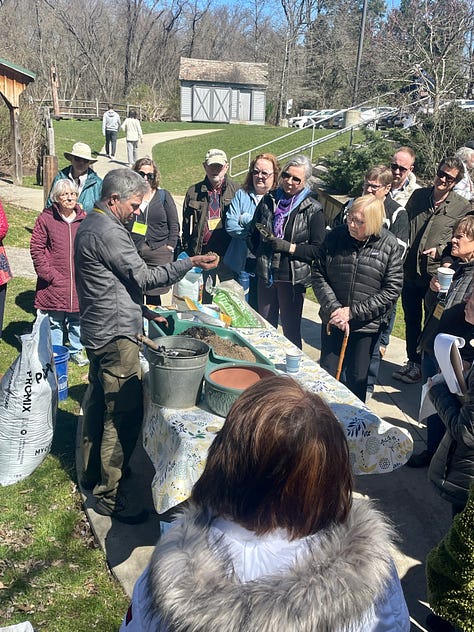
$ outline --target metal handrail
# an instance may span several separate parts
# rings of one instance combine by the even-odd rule
[[[277,155],[279,161],[307,150],[310,149],[310,158],[312,161],[314,147],[343,134],[373,123],[386,116],[386,111],[375,116],[368,121],[361,121],[328,134],[320,138],[315,139],[314,134],[315,128],[325,121],[350,111],[359,109],[368,104],[373,103],[373,98],[362,102],[358,105],[339,110],[331,115],[322,118],[304,128],[296,129],[286,134],[241,153],[231,157],[229,163],[229,170],[231,177],[235,178],[247,173],[252,160],[251,156],[261,152],[262,148],[268,148],[273,144],[279,142],[303,131],[307,131],[310,126],[312,129],[312,140],[284,153]],[[247,167],[239,171],[233,171],[233,163],[245,156],[247,157]],[[395,93],[388,92],[376,97],[377,105],[373,106],[376,111],[379,106],[380,100]],[[411,107],[426,102],[426,97],[410,103]],[[400,112],[400,106],[393,109],[393,114]]]

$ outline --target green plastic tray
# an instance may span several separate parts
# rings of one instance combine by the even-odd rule
[[[192,327],[203,327],[212,331],[221,337],[230,340],[230,342],[249,349],[255,355],[257,363],[274,367],[273,363],[269,360],[259,351],[242,337],[239,333],[223,327],[213,326],[185,320],[180,320],[175,311],[166,311],[164,310],[159,312],[168,322],[168,327],[153,321],[149,321],[149,338],[154,339],[162,336],[183,334],[188,329]],[[249,364],[249,360],[240,360],[215,354],[211,346],[209,357],[210,364],[219,364],[232,362]]]

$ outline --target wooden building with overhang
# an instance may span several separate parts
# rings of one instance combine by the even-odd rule
[[[17,184],[21,184],[23,175],[19,117],[20,115],[20,106],[19,97],[29,84],[35,80],[36,74],[21,67],[0,58],[0,93],[4,100],[10,112],[10,122],[12,142],[13,183]]]
[[[179,76],[181,96],[181,121],[225,123],[265,124],[266,93],[268,82],[268,64],[194,59],[181,57]]]

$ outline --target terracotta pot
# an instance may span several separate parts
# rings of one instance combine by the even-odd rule
[[[205,377],[205,392],[207,404],[212,411],[221,416],[225,417],[236,400],[244,390],[258,381],[263,378],[278,374],[277,370],[267,366],[257,364],[227,363],[207,370]]]

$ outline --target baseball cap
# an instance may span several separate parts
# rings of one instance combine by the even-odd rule
[[[213,164],[225,165],[227,162],[227,157],[225,152],[219,149],[211,149],[206,153],[205,160],[205,164],[209,166]]]

